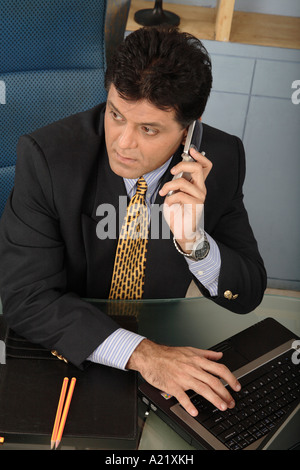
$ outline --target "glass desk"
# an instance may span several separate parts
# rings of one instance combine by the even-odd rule
[[[299,336],[300,336],[300,298],[266,294],[260,306],[254,311],[245,315],[235,314],[202,297],[194,298],[163,300],[149,300],[133,302],[127,302],[134,304],[138,320],[139,333],[156,342],[173,346],[192,346],[207,349],[216,344],[254,324],[268,317],[272,317]],[[151,410],[145,417],[146,406],[140,401],[139,406],[139,422],[141,433],[139,444],[139,450],[188,450],[193,448],[168,426]],[[100,300],[96,302],[105,310],[108,302]],[[1,448],[14,448],[11,444]],[[35,446],[39,449],[43,446]],[[16,449],[21,447],[15,445]]]

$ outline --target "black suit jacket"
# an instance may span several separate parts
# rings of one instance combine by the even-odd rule
[[[110,204],[118,209],[119,195],[127,196],[123,179],[112,172],[109,165],[106,151],[103,126],[105,103],[90,110],[64,119],[20,138],[14,189],[6,206],[0,225],[0,275],[0,291],[3,304],[3,311],[9,325],[21,335],[48,348],[57,350],[71,362],[79,366],[94,349],[119,326],[113,320],[81,298],[108,298],[117,239],[99,240],[96,233],[97,224],[102,223],[96,209],[102,204]],[[221,255],[221,266],[218,296],[211,298],[216,303],[236,313],[246,313],[254,309],[261,301],[266,285],[266,273],[244,208],[242,188],[245,171],[244,147],[238,138],[205,125],[201,147],[213,163],[213,168],[207,179],[207,196],[205,204],[205,230],[217,241]],[[161,298],[184,297],[193,278],[183,256],[177,252],[171,237],[167,239],[150,239],[148,245],[144,298]],[[226,290],[239,295],[234,301],[223,297]],[[179,162],[182,149],[178,148],[170,167]],[[210,297],[208,291],[194,278],[203,295]],[[172,177],[168,168],[161,184]],[[164,200],[158,195],[155,203],[162,204]]]

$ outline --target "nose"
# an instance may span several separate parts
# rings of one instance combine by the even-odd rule
[[[136,138],[134,129],[130,126],[129,125],[125,125],[122,129],[121,133],[118,140],[118,144],[120,149],[129,149],[136,148],[137,146]]]

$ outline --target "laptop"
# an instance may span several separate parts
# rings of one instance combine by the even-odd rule
[[[284,449],[296,448],[300,443],[299,420],[300,386],[300,353],[296,350],[300,345],[296,335],[272,318],[267,318],[220,343],[209,349],[223,352],[222,362],[229,368],[240,381],[242,388],[240,392],[230,391],[236,403],[234,409],[221,412],[201,396],[192,391],[188,391],[191,400],[198,409],[198,417],[193,417],[188,414],[175,398],[144,382],[139,387],[139,395],[144,402],[191,445],[198,449],[217,450],[249,450],[273,448]],[[285,439],[279,439],[284,433]],[[294,432],[297,425],[298,432]]]
[[[296,450],[300,450],[300,403],[295,408],[291,408],[290,412],[288,412],[278,425],[263,440],[258,448],[260,450],[274,450],[281,449]]]

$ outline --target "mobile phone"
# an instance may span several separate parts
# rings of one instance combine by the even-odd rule
[[[201,121],[196,120],[189,126],[183,152],[181,156],[183,161],[195,161],[189,153],[190,146],[193,144],[198,151],[200,148],[202,138],[203,128]],[[187,172],[181,172],[174,176],[172,180],[175,180],[182,177],[189,181],[191,180],[191,174]],[[175,191],[169,191],[168,196],[172,195]]]

